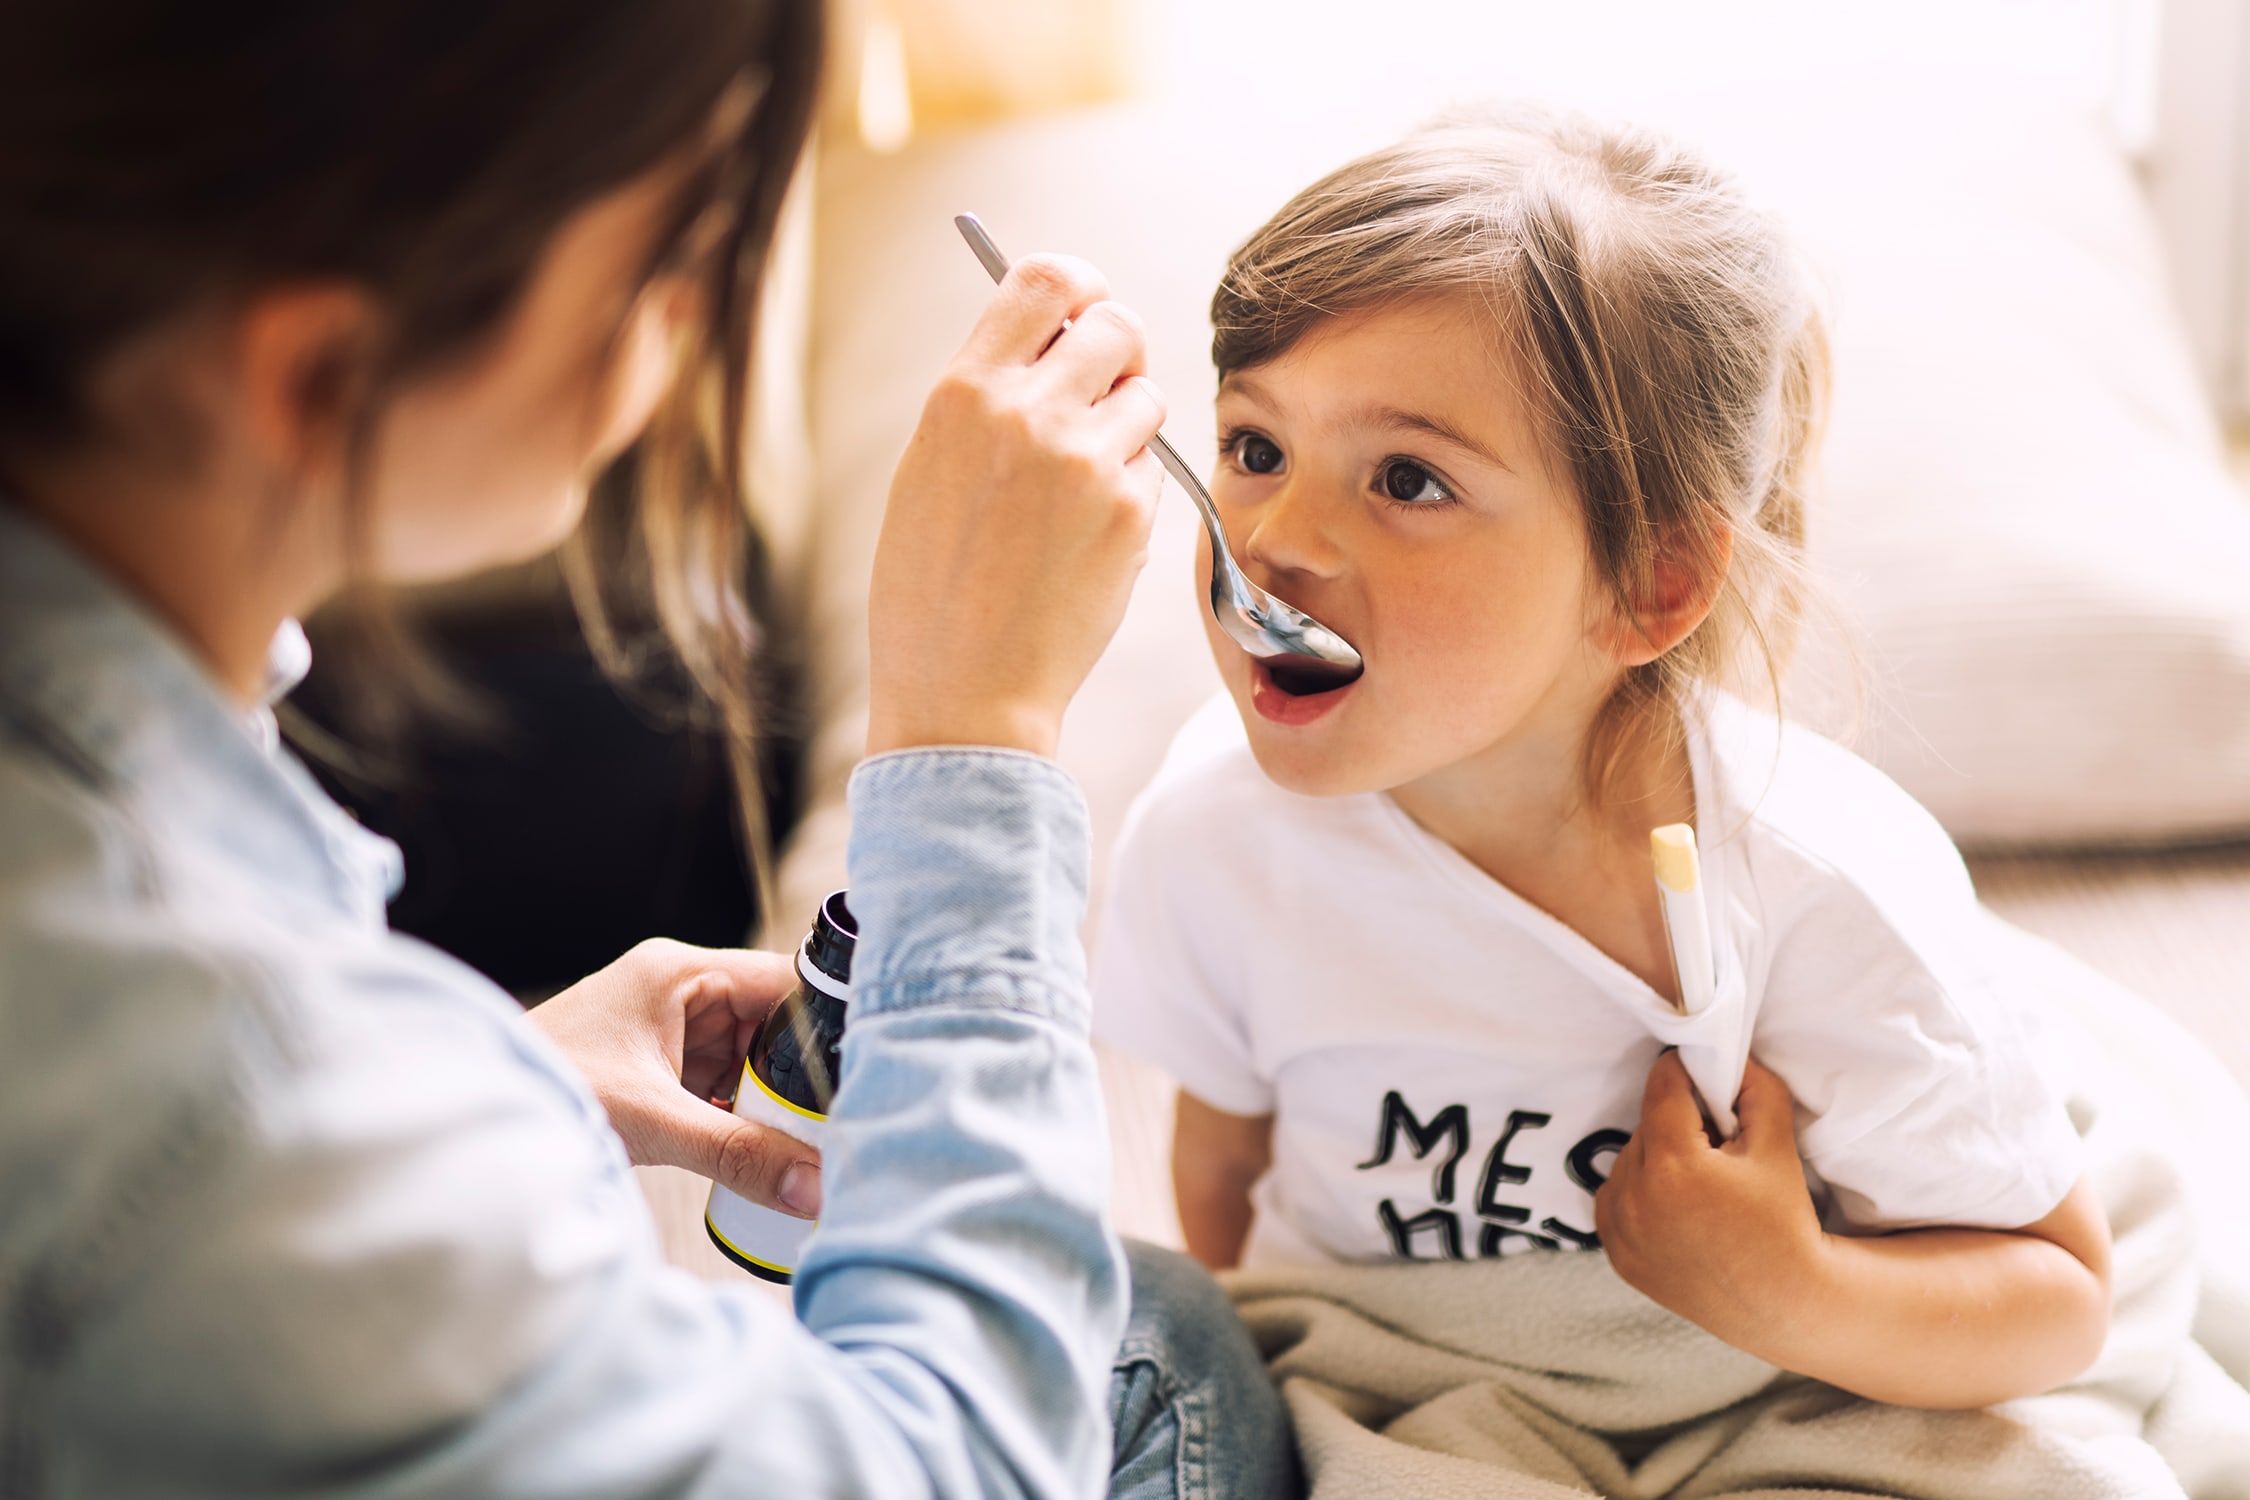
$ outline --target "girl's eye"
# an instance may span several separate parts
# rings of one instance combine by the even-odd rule
[[[1242,433],[1229,438],[1228,445],[1233,459],[1245,472],[1262,475],[1272,474],[1281,468],[1283,460],[1282,451],[1270,440],[1257,433]]]
[[[1405,459],[1392,459],[1385,462],[1377,477],[1378,487],[1386,499],[1401,505],[1433,506],[1451,502],[1456,498],[1437,477],[1421,464]]]

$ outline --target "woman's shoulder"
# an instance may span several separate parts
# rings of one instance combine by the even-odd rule
[[[14,754],[0,737],[0,1195],[0,1272],[68,1253],[128,1210],[151,1234],[174,1220],[215,1182],[243,1183],[246,1164],[261,1161],[260,1178],[322,1153],[347,1152],[385,1129],[382,1104],[399,1078],[412,1078],[418,1115],[464,1126],[510,1113],[566,1120],[585,1108],[563,1068],[541,1066],[512,1002],[450,958],[379,928],[357,930],[275,904],[275,893],[234,878],[223,859],[198,859],[152,828],[153,815],[41,758]],[[24,1213],[18,1191],[39,1183],[37,1208]]]
[[[221,861],[195,862],[147,827],[132,802],[17,755],[0,735],[0,1321],[55,1283],[70,1293],[50,1307],[58,1336],[86,1351],[60,1377],[98,1390],[102,1349],[150,1349],[149,1331],[197,1330],[196,1347],[279,1350],[261,1361],[155,1362],[139,1391],[172,1415],[205,1400],[222,1422],[246,1412],[309,1443],[339,1440],[323,1423],[449,1419],[520,1378],[585,1304],[561,1294],[559,1280],[635,1244],[628,1177],[612,1137],[588,1126],[594,1106],[496,991],[433,951],[374,930],[353,938],[262,905],[248,886],[227,886]],[[306,1328],[334,1328],[358,1351],[404,1335],[448,1373],[441,1390],[327,1358]],[[448,1302],[460,1313],[419,1329],[396,1310]]]
[[[364,1050],[342,1039],[387,1027],[412,1032],[424,1016],[483,1026],[516,1008],[482,979],[435,951],[333,912],[283,881],[259,876],[251,852],[206,847],[169,829],[165,808],[147,805],[135,787],[109,785],[0,737],[0,1043],[0,1142],[21,1143],[67,1121],[99,1120],[124,1132],[136,1117],[246,1107],[290,1092],[310,1073]]]
[[[223,869],[184,858],[129,789],[79,777],[54,760],[0,742],[0,973],[8,1026],[32,1024],[48,1006],[68,1006],[68,1034],[82,1037],[113,1021],[146,1032],[209,1020],[236,1001],[263,999],[274,987],[275,963],[253,938],[262,920],[255,902],[238,901]],[[276,944],[292,935],[287,923],[273,923]]]
[[[183,921],[171,896],[178,883],[160,847],[123,797],[76,778],[49,758],[16,753],[16,746],[0,747],[0,985],[10,1002],[0,1013],[0,1025],[56,1047],[132,1018],[143,1031],[165,1027],[180,1013],[199,1013],[225,985],[216,976],[221,948]],[[0,1069],[29,1064],[27,1049],[0,1046]]]
[[[0,734],[0,922],[30,919],[56,885],[81,889],[132,886],[135,867],[125,825],[114,802],[100,796],[93,785],[72,776],[53,754],[39,754],[13,734]]]
[[[45,1254],[64,1252],[126,1206],[116,1200],[134,1173],[162,1160],[162,1178],[137,1187],[145,1204],[168,1200],[205,1176],[243,1113],[246,1061],[279,1045],[269,1029],[263,969],[184,919],[169,898],[168,873],[126,805],[47,759],[0,740],[0,1113],[0,1182],[12,1200],[20,1184],[43,1183],[36,1209],[15,1200],[0,1208],[0,1262],[35,1266]]]

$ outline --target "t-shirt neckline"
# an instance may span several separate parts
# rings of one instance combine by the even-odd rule
[[[1474,863],[1461,852],[1417,823],[1386,791],[1368,794],[1391,832],[1439,876],[1495,911],[1590,980],[1603,994],[1629,1009],[1675,1020],[1681,1014],[1662,994],[1580,933]],[[1708,707],[1683,713],[1701,869],[1707,911],[1716,929],[1725,909],[1725,851],[1703,838],[1719,807],[1711,755]],[[1721,936],[1714,930],[1714,947]]]

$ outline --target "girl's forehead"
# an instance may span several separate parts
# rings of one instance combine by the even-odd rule
[[[1509,341],[1489,304],[1467,292],[1432,292],[1317,318],[1286,350],[1256,366],[1229,372],[1220,384],[1224,390],[1246,376],[1267,384],[1301,382],[1308,373],[1328,383],[1357,378],[1394,384],[1406,382],[1441,390],[1466,378],[1480,388],[1498,380],[1514,386]]]

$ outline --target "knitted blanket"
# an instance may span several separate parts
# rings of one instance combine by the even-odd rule
[[[2111,1336],[2094,1368],[2065,1389],[1981,1411],[1932,1411],[1877,1404],[1759,1362],[1659,1307],[1619,1280],[1599,1251],[1528,1252],[1489,1261],[1257,1269],[1231,1273],[1226,1284],[1286,1396],[1315,1500],[1410,1496],[1420,1500],[1561,1500],[1588,1497],[1888,1496],[1909,1500],[2250,1500],[2250,1304],[2200,1255],[2190,1197],[2155,1135],[2130,1108],[2101,1108],[2083,1088],[2071,1099],[2092,1178],[2113,1223],[2115,1303]]]

